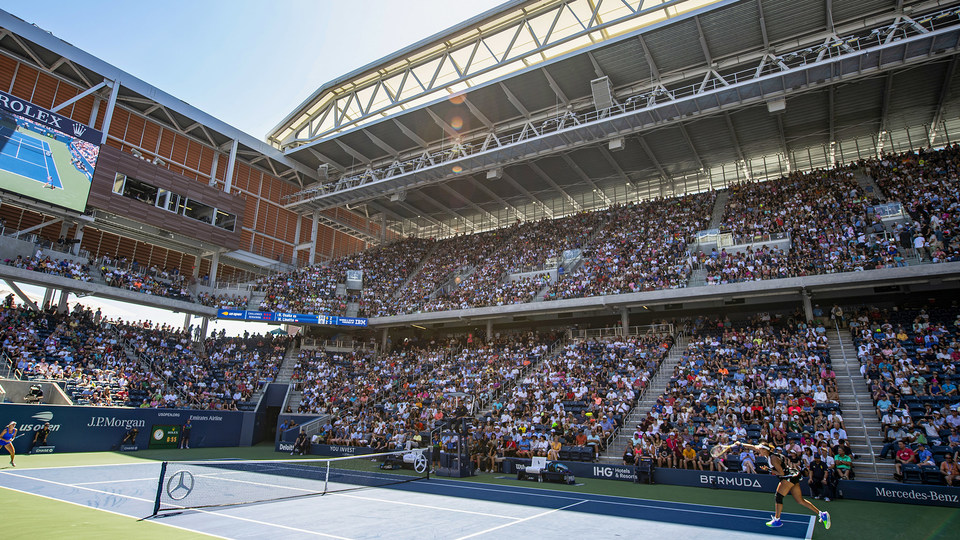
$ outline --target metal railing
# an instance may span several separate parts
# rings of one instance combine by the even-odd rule
[[[17,368],[16,363],[4,352],[0,352],[0,373],[0,377],[8,379],[13,379],[20,380],[23,378],[23,374],[21,370]]]
[[[616,96],[620,101],[610,108],[563,112],[543,120],[536,126],[529,122],[508,132],[493,134],[482,133],[472,140],[458,141],[450,147],[419,153],[402,160],[396,160],[349,175],[319,186],[298,192],[284,197],[288,204],[294,204],[331,193],[347,190],[370,183],[440,165],[496,148],[501,148],[533,138],[612,117],[631,113],[673,101],[795,69],[807,67],[827,60],[860,53],[869,49],[956,25],[959,8],[951,7],[915,20],[901,16],[892,25],[886,20],[881,27],[873,28],[867,27],[848,35],[832,35],[819,44],[773,55],[764,55],[761,63],[738,71],[721,73],[710,71],[705,78],[670,88],[658,83],[630,95]]]
[[[596,329],[581,329],[575,337],[583,339],[600,339],[614,337],[636,336],[644,334],[648,335],[655,334],[661,334],[674,335],[674,329],[673,324],[669,323],[660,323],[658,324],[633,326],[629,326],[625,335],[623,326],[619,326]]]

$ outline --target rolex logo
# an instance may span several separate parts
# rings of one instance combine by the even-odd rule
[[[76,123],[73,126],[73,132],[75,136],[79,137],[83,135],[87,129],[87,127],[82,124]]]

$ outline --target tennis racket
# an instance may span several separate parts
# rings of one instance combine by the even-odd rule
[[[737,445],[737,442],[733,442],[733,443],[721,445],[721,444],[716,445],[712,448],[710,453],[714,458],[718,458],[724,454],[733,447]]]

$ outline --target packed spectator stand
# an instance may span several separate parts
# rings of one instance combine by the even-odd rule
[[[877,458],[894,460],[896,479],[907,482],[940,484],[946,476],[950,485],[959,485],[946,471],[945,461],[948,456],[955,460],[960,449],[960,396],[957,389],[960,379],[957,370],[960,365],[960,310],[955,305],[948,308],[936,307],[892,310],[862,309],[850,320],[850,333],[879,419],[883,444]]]
[[[824,328],[813,324],[758,320],[735,326],[728,321],[699,320],[666,390],[636,429],[624,456],[629,462],[644,458],[654,461],[656,466],[707,470],[757,472],[767,462],[748,448],[737,447],[723,459],[710,456],[712,446],[739,440],[754,443],[764,442],[783,448],[788,460],[807,468],[818,455],[829,469],[836,471],[837,458],[851,455],[838,400],[834,373],[831,368],[829,345]]]
[[[189,333],[167,326],[156,326],[146,320],[133,324],[104,319],[100,313],[75,303],[73,310],[60,313],[54,307],[39,311],[15,305],[9,296],[0,310],[0,321],[3,357],[10,359],[23,379],[58,382],[76,405],[144,407],[177,407],[224,410],[251,409],[256,404],[249,401],[255,392],[274,380],[290,339],[273,335],[237,337],[214,336],[203,345],[192,341]]]
[[[727,187],[728,197],[717,228],[740,244],[701,250],[696,234],[707,229],[716,199],[716,191],[635,202],[550,220],[519,222],[500,229],[438,240],[406,238],[331,261],[263,278],[252,284],[248,294],[212,292],[193,294],[185,277],[155,268],[142,268],[134,261],[105,261],[98,267],[109,285],[211,306],[242,308],[251,294],[263,295],[256,308],[266,311],[314,314],[346,315],[350,304],[358,306],[349,315],[375,317],[689,287],[692,273],[700,268],[708,285],[901,267],[916,263],[960,260],[955,207],[960,203],[957,177],[960,166],[960,147],[953,145],[942,149],[903,153],[827,169],[792,173],[776,181],[739,183]],[[89,268],[42,255],[5,260],[10,265],[89,281]],[[875,210],[880,203],[902,204],[907,219],[890,219]],[[345,291],[346,273],[351,270],[363,271],[361,291]],[[868,175],[880,190],[865,189],[858,178]],[[561,259],[567,251],[579,253],[578,263]]]
[[[112,406],[139,406],[145,397],[157,389],[157,379],[124,353],[112,323],[101,320],[99,312],[93,312],[78,305],[70,313],[58,313],[54,310],[38,311],[16,306],[9,299],[0,310],[0,325],[3,329],[3,353],[16,363],[16,367],[27,379],[61,381],[65,392],[78,404]]]

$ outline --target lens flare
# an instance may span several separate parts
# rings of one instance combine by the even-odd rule
[[[458,174],[462,172],[463,170],[462,166],[458,165],[456,165],[452,167],[452,172]]]
[[[450,124],[452,128],[458,131],[462,129],[463,125],[463,121],[461,117],[457,116],[456,116],[451,119]]]
[[[462,94],[455,94],[451,96],[450,95],[449,101],[454,104],[458,105],[463,103],[464,101],[464,95]]]

